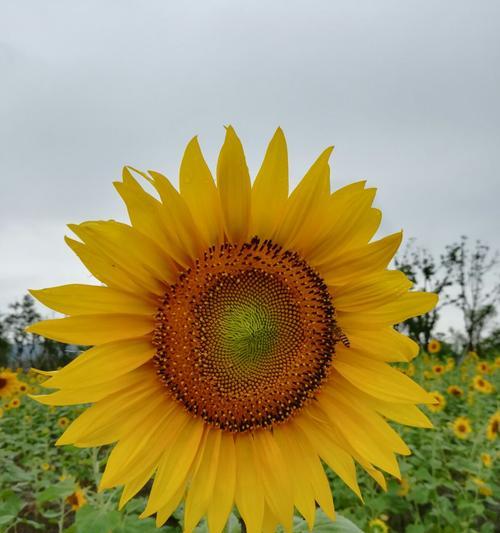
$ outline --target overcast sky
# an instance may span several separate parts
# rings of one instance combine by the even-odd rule
[[[244,144],[251,172],[258,169],[266,144],[278,124],[284,129],[289,144],[291,177],[294,185],[323,147],[335,144],[332,171],[334,187],[362,178],[379,188],[377,203],[385,214],[380,234],[400,230],[436,251],[463,234],[483,240],[500,249],[499,197],[500,193],[500,1],[334,1],[247,1],[101,1],[0,0],[0,311],[28,289],[72,282],[91,282],[91,278],[63,242],[66,223],[94,219],[125,219],[125,211],[110,182],[118,178],[123,164],[162,171],[176,181],[183,147],[197,133],[212,169],[224,134],[223,125],[233,123]]]

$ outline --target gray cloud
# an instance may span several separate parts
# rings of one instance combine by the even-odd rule
[[[213,168],[223,136],[222,124],[233,123],[244,142],[251,170],[258,168],[265,146],[277,125],[281,125],[288,137],[293,184],[325,145],[336,144],[332,168],[334,187],[362,178],[379,188],[378,204],[384,211],[383,233],[400,229],[436,250],[465,232],[500,248],[497,213],[500,182],[497,160],[500,141],[500,5],[496,0],[477,2],[317,1],[231,2],[227,1],[67,2],[4,2],[0,8],[0,155],[1,167],[0,254],[0,309],[30,286],[45,286],[89,278],[61,241],[67,222],[101,218],[124,218],[125,213],[110,183],[119,176],[123,164],[162,170],[175,180],[184,145],[196,133]]]

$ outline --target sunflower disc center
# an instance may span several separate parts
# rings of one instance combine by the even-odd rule
[[[269,241],[254,240],[242,245],[225,244],[217,248],[212,248],[188,270],[181,274],[177,283],[170,287],[157,314],[157,323],[153,341],[157,348],[155,360],[159,377],[173,395],[190,412],[216,427],[237,433],[287,420],[312,397],[327,376],[334,350],[335,315],[328,289],[321,278],[295,253],[287,251]]]

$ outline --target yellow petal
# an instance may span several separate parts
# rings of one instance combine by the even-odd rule
[[[314,467],[314,454],[313,450],[308,450],[309,454],[304,453],[298,441],[304,439],[301,431],[298,426],[291,428],[289,424],[276,427],[273,432],[275,438],[279,446],[287,465],[293,465],[289,472],[295,505],[306,521],[310,530],[312,530],[315,518],[315,492],[312,481],[314,477],[312,472],[316,473]],[[330,489],[327,482],[328,489],[327,498],[332,501]],[[322,499],[322,494],[318,497]]]
[[[184,484],[197,453],[203,432],[204,424],[197,419],[185,414],[186,418],[183,425],[178,430],[175,434],[169,435],[170,441],[159,464],[151,490],[148,502],[145,510],[141,517],[148,516],[165,506],[177,492],[180,486]]]
[[[220,448],[220,459],[217,465],[217,471],[212,496],[209,501],[207,515],[210,533],[220,533],[223,529],[233,505],[234,496],[236,481],[236,456],[234,438],[231,433],[223,432],[221,437]]]
[[[324,233],[320,232],[316,238],[310,238],[307,256],[312,263],[320,263],[329,260],[333,257],[338,257],[348,249],[354,249],[367,244],[377,230],[381,220],[381,212],[371,208],[377,189],[371,189],[357,189],[353,191],[351,196],[344,198],[333,207],[335,195],[331,196],[323,226],[329,229]]]
[[[26,328],[27,332],[33,333],[68,344],[87,345],[94,345],[118,340],[143,336],[151,333],[155,326],[154,318],[141,315],[113,314],[92,315],[80,315],[58,319],[53,319],[41,321]]]
[[[325,214],[329,195],[329,184],[330,170],[328,161],[334,147],[330,147],[322,153],[308,171],[289,197],[283,218],[276,231],[276,241],[285,248],[296,248],[300,250],[302,241],[307,242],[307,236],[310,236],[312,231],[320,227]]]
[[[142,489],[152,476],[154,472],[154,467],[149,469],[144,469],[142,473],[137,477],[130,481],[124,484],[123,490],[119,502],[118,510],[122,510],[128,501],[132,498]]]
[[[268,147],[261,167],[256,177],[252,188],[251,207],[252,211],[251,218],[250,234],[267,237],[272,235],[284,211],[288,195],[288,158],[286,142],[282,129],[278,127]],[[272,202],[272,208],[269,207]]]
[[[132,280],[125,270],[119,267],[113,260],[103,256],[94,251],[87,245],[66,236],[65,241],[67,244],[78,257],[87,269],[95,278],[108,286],[138,294],[144,294],[144,289]]]
[[[335,442],[333,432],[327,430],[329,424],[327,419],[323,420],[318,420],[311,416],[314,411],[314,404],[310,404],[306,412],[296,418],[295,422],[303,431],[320,456],[356,495],[361,499],[361,493],[357,482],[354,462],[350,454],[348,453]]]
[[[370,395],[385,401],[393,401],[397,403],[433,403],[432,396],[408,377],[385,363],[365,357],[351,349],[344,349],[340,346],[337,351],[333,367],[338,372],[355,386]]]
[[[154,368],[148,363],[135,370],[117,378],[106,382],[90,386],[87,386],[85,382],[80,383],[78,387],[58,391],[51,394],[31,396],[37,401],[46,405],[71,405],[94,402],[98,401],[124,388],[132,388],[139,384],[148,383],[153,375],[153,381],[158,381],[154,379]],[[54,375],[56,377],[57,371]]]
[[[367,440],[367,434],[363,425],[359,423],[352,409],[345,409],[345,405],[340,406],[340,404],[332,402],[328,407],[328,412],[319,405],[315,405],[311,411],[318,409],[327,416],[330,422],[342,436],[351,447],[364,459],[397,477],[400,477],[399,467],[393,453],[382,445],[372,440]]]
[[[347,312],[361,312],[378,308],[383,305],[390,303],[404,294],[412,286],[412,282],[401,271],[382,271],[357,281],[353,281],[345,285],[332,289],[332,296],[335,308],[340,311]]]
[[[238,434],[235,439],[236,456],[237,464],[237,474],[235,494],[236,505],[245,523],[246,527],[248,533],[261,533],[264,511],[264,499],[263,488],[257,461],[254,440],[252,434]]]
[[[256,456],[259,463],[266,502],[269,506],[272,512],[277,518],[286,530],[290,530],[292,526],[293,510],[293,500],[290,483],[289,469],[283,458],[281,451],[272,434],[266,430],[254,432],[254,440]]]
[[[35,298],[48,307],[61,313],[70,315],[79,314],[117,313],[154,315],[159,305],[152,300],[144,298],[132,293],[108,287],[79,284],[70,284],[61,286],[29,291]]]
[[[220,455],[221,431],[209,429],[207,435],[200,464],[192,479],[187,495],[185,505],[185,510],[184,529],[185,533],[191,533],[207,510],[209,502],[212,496],[213,489],[216,479],[219,459],[224,460],[226,459]]]
[[[320,406],[330,417],[335,416],[335,412],[341,408],[345,416],[349,416],[352,420],[356,420],[365,435],[365,440],[368,444],[373,443],[374,447],[380,445],[381,447],[403,455],[408,455],[412,453],[399,435],[395,432],[383,418],[375,412],[372,406],[368,406],[359,401],[356,396],[344,390],[336,389],[332,387],[325,386],[317,398]]]
[[[353,330],[345,328],[344,332],[349,340],[351,349],[367,357],[382,361],[388,361],[395,362],[412,360],[419,353],[419,346],[413,340],[390,327],[387,327],[370,331]]]
[[[229,242],[238,243],[246,241],[248,234],[250,217],[251,199],[250,178],[242,145],[233,128],[229,126],[226,131],[226,137],[219,156],[217,167],[217,183],[223,215],[225,233]]]
[[[221,206],[218,193],[210,171],[205,161],[196,137],[194,137],[187,146],[181,163],[179,181],[181,194],[189,208],[198,230],[208,247],[223,242],[223,226]]]
[[[57,388],[78,388],[85,384],[85,386],[95,385],[112,380],[137,368],[151,359],[155,353],[155,348],[151,343],[151,339],[147,338],[121,340],[97,346],[82,353],[44,383],[44,387]]]
[[[402,232],[398,232],[379,240],[356,249],[349,250],[337,255],[333,255],[324,261],[318,262],[310,259],[310,264],[316,268],[327,284],[333,286],[342,285],[348,282],[352,279],[359,279],[359,278],[387,268],[387,266],[393,257],[400,245],[402,238]]]
[[[126,205],[131,223],[133,227],[144,235],[151,239],[171,257],[183,264],[187,259],[178,242],[178,238],[169,226],[162,204],[155,198],[146,192],[131,174],[131,169],[148,179],[147,175],[130,167],[123,168],[123,182],[115,182],[114,185]]]
[[[133,437],[125,436],[121,440],[127,438],[129,443],[130,457],[124,464],[119,464],[117,468],[113,469],[107,467],[101,481],[100,488],[111,487],[117,485],[128,483],[145,474],[146,470],[152,472],[156,470],[160,460],[185,422],[186,418],[190,416],[177,402],[167,402],[162,412],[155,411],[156,415],[155,420],[149,426],[142,431],[147,452],[148,453],[140,455],[140,449],[134,448],[134,444],[130,439]]]
[[[187,481],[184,481],[164,504],[163,507],[158,510],[156,518],[156,527],[159,528],[163,526],[164,524],[177,508],[181,502],[183,498],[186,488]]]
[[[160,406],[153,409],[140,418],[140,430],[130,432],[124,435],[115,446],[109,456],[106,467],[100,482],[100,489],[108,488],[136,480],[146,471],[151,472],[157,464],[161,455],[168,445],[163,436],[160,447],[158,444],[158,434],[163,430],[177,427],[179,418],[184,419],[177,411],[181,408],[172,401],[164,401]]]
[[[82,413],[66,430],[56,443],[60,445],[68,444],[81,445],[87,444],[100,445],[114,442],[127,433],[128,428],[132,428],[150,413],[160,406],[167,405],[169,400],[163,396],[159,396],[154,387],[149,387],[149,383],[144,382],[116,392],[102,399]],[[138,406],[144,406],[140,413],[135,412]]]
[[[130,226],[110,220],[112,221],[95,221],[87,222],[77,225],[71,224],[67,225],[81,240],[97,253],[114,262],[132,278],[136,284],[140,285],[153,294],[164,295],[166,284],[175,283],[177,276],[177,269],[168,255],[153,241]]]
[[[153,178],[152,182],[160,195],[163,203],[163,211],[168,227],[174,231],[180,245],[191,260],[197,258],[202,251],[207,248],[208,243],[204,242],[201,235],[198,231],[193,218],[187,204],[180,194],[165,176],[154,171],[148,171]]]
[[[439,297],[434,293],[416,292],[408,292],[392,302],[379,306],[378,308],[363,312],[349,312],[339,311],[337,315],[338,322],[343,329],[377,329],[381,327],[397,324],[411,317],[419,316],[428,312],[434,308]]]
[[[432,423],[425,414],[420,411],[416,406],[408,403],[400,403],[388,402],[367,394],[353,385],[334,370],[329,377],[329,383],[324,385],[325,390],[331,385],[333,389],[340,390],[356,400],[363,403],[367,407],[371,407],[384,416],[399,423],[411,426],[429,428],[433,427]]]

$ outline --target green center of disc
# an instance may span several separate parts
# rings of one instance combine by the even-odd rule
[[[222,344],[227,352],[232,354],[235,359],[242,364],[256,362],[271,356],[279,337],[279,329],[276,321],[263,302],[250,302],[235,305],[224,315],[221,321],[221,336]]]

